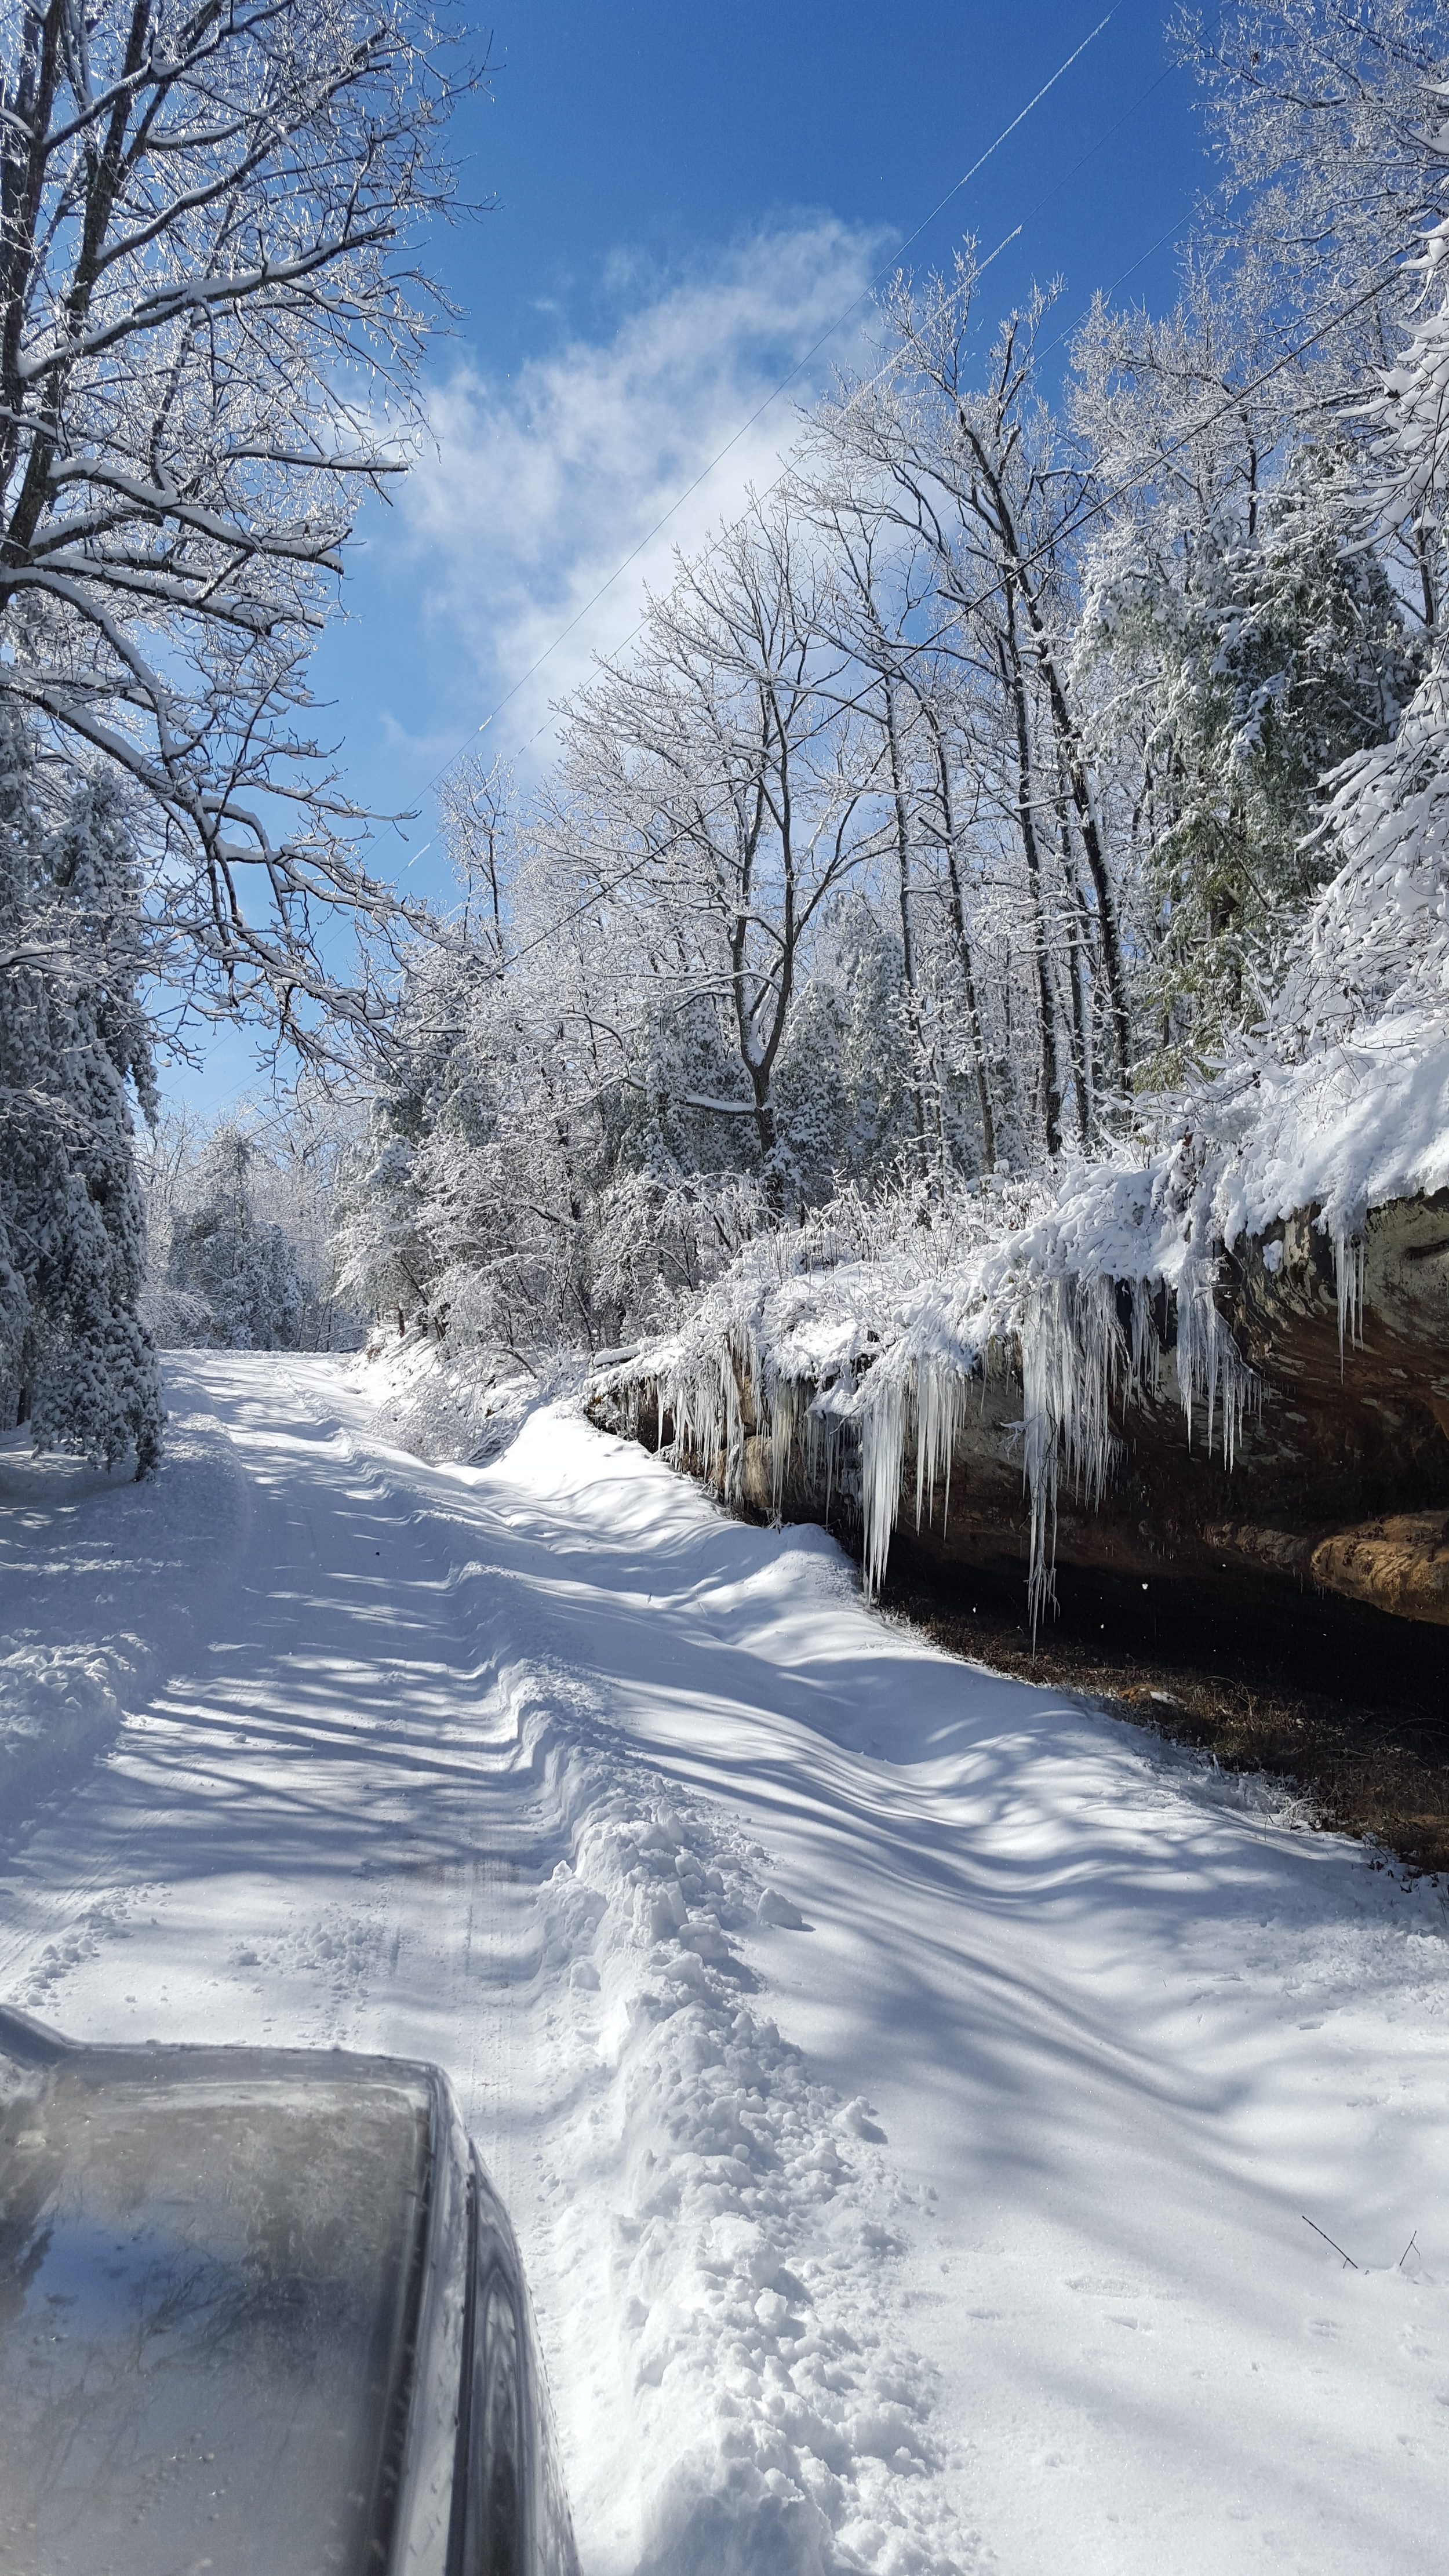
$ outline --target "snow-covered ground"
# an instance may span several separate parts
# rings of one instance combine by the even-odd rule
[[[1445,1902],[1346,1842],[1300,1831],[1292,1808],[1072,1702],[950,1661],[865,1610],[852,1571],[820,1531],[743,1528],[659,1463],[546,1405],[491,1466],[426,1465],[369,1431],[377,1394],[361,1361],[225,1356],[169,1364],[172,1462],[153,1488],[6,1453],[0,1531],[8,1708],[61,1710],[0,1775],[0,1993],[81,2036],[259,2039],[416,2052],[445,2062],[516,2219],[537,2303],[587,2576],[800,2576],[822,2570],[999,2569],[1005,2575],[1429,2570],[1442,2564],[1449,2425],[1449,2088]]]

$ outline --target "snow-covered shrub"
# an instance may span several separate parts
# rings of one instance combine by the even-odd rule
[[[236,1128],[223,1125],[212,1137],[200,1161],[195,1204],[172,1224],[165,1287],[202,1321],[198,1341],[229,1348],[290,1349],[298,1346],[304,1298],[295,1255],[282,1227],[258,1220],[248,1180],[255,1150]]]
[[[256,1115],[252,1132],[229,1118],[199,1140],[183,1117],[164,1124],[148,1166],[154,1253],[144,1308],[162,1348],[213,1347],[291,1349],[345,1347],[359,1339],[358,1319],[338,1294],[329,1225],[337,1139],[300,1112],[293,1120]]]

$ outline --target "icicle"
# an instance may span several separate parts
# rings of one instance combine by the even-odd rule
[[[1333,1236],[1341,1377],[1344,1371],[1346,1338],[1360,1346],[1365,1283],[1366,1245],[1363,1238],[1353,1239],[1339,1232]]]
[[[738,1370],[740,1362],[733,1334],[718,1349],[688,1351],[663,1371],[659,1381],[660,1416],[666,1409],[673,1414],[675,1430],[672,1453],[680,1461],[693,1459],[704,1474],[710,1474],[721,1455],[724,1460],[723,1491],[727,1501],[739,1497],[743,1456],[743,1424],[739,1400]]]
[[[1132,1284],[1132,1314],[1129,1395],[1138,1400],[1157,1401],[1161,1396],[1163,1347],[1157,1324],[1155,1310],[1158,1293],[1165,1298],[1166,1289],[1156,1290],[1152,1280],[1140,1277]]]
[[[864,1530],[863,1562],[867,1597],[876,1598],[883,1579],[898,1507],[909,1391],[902,1370],[872,1371],[868,1402],[862,1413],[862,1511]]]
[[[802,1407],[801,1389],[797,1381],[783,1378],[772,1368],[767,1389],[763,1389],[764,1400],[768,1403],[771,1452],[772,1517],[778,1523],[781,1516],[785,1478],[791,1449],[795,1441]],[[759,1383],[763,1386],[763,1371]]]
[[[958,1360],[932,1354],[919,1360],[913,1370],[916,1426],[916,1475],[915,1526],[919,1532],[924,1514],[928,1522],[933,1509],[938,1478],[944,1480],[943,1535],[949,1506],[951,1456],[962,1418],[968,1380]]]
[[[1023,1473],[1030,1506],[1029,1596],[1034,1634],[1043,1610],[1055,1602],[1054,1569],[1059,1478],[1064,1459],[1090,1509],[1098,1506],[1121,1447],[1109,1428],[1111,1400],[1119,1380],[1130,1370],[1130,1354],[1117,1313],[1116,1282],[1058,1275],[1038,1280],[1028,1293],[1020,1328],[1023,1380]]]
[[[1247,1405],[1260,1400],[1259,1380],[1243,1360],[1214,1299],[1215,1264],[1200,1260],[1185,1264],[1177,1292],[1177,1369],[1179,1394],[1191,1443],[1194,1408],[1201,1401],[1206,1411],[1206,1447],[1211,1455],[1219,1410],[1221,1414],[1220,1445],[1225,1465],[1232,1470]]]
[[[1145,1266],[1135,1278],[1081,1270],[1071,1256],[1082,1239],[1046,1220],[982,1247],[973,1232],[924,1280],[913,1234],[910,1273],[873,1312],[880,1284],[864,1276],[825,1288],[802,1273],[803,1250],[773,1238],[682,1334],[650,1359],[660,1414],[673,1414],[673,1455],[717,1480],[728,1502],[742,1497],[747,1422],[769,1455],[768,1500],[778,1520],[792,1475],[860,1518],[867,1594],[879,1593],[900,1509],[904,1456],[913,1437],[916,1528],[932,1522],[938,1491],[949,1514],[952,1471],[978,1357],[1014,1343],[1021,1355],[1023,1478],[1029,1506],[1029,1593],[1034,1627],[1053,1597],[1059,1494],[1064,1472],[1087,1508],[1099,1508],[1121,1451],[1113,1425],[1122,1406],[1156,1401],[1173,1373],[1191,1442],[1200,1417],[1231,1468],[1255,1381],[1215,1303],[1216,1262],[1185,1244],[1178,1204],[1150,1247],[1136,1231],[1149,1217],[1140,1176],[1115,1179],[1110,1248],[1124,1270],[1140,1244]],[[1363,1247],[1337,1243],[1341,1336],[1359,1329],[1363,1294]],[[800,1242],[813,1259],[878,1261],[882,1249],[858,1227],[846,1241]],[[1170,1340],[1160,1307],[1171,1293],[1177,1313],[1172,1371],[1163,1362]],[[1103,1258],[1104,1225],[1094,1235]]]

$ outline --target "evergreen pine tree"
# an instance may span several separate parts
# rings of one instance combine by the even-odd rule
[[[155,1347],[137,1312],[145,1271],[145,1222],[136,1169],[129,1082],[149,1115],[155,1099],[146,1029],[136,998],[141,962],[134,853],[119,787],[110,779],[74,778],[57,818],[56,793],[16,712],[0,700],[0,1381],[10,1418],[28,1417],[37,1450],[64,1449],[110,1466],[132,1451],[141,1477],[159,1462],[163,1419]]]

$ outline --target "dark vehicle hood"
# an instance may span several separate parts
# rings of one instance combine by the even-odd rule
[[[472,2306],[467,2290],[478,2192],[510,2268],[517,2260],[506,2218],[470,2153],[448,2085],[437,2069],[390,2059],[268,2050],[75,2048],[16,2015],[0,2012],[0,2576],[203,2576],[351,2576],[366,2569],[443,2576],[449,2567],[459,2379]]]

